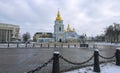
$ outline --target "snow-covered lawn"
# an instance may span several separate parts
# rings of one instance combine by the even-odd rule
[[[112,63],[108,63],[102,64],[100,65],[101,71],[100,73],[120,73],[120,66],[115,65],[115,63],[113,61]],[[93,71],[93,67],[85,67],[87,68],[82,68],[80,69],[67,72],[63,72],[66,73],[96,73],[94,72]]]

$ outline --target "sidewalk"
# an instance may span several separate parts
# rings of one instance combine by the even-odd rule
[[[102,64],[100,65],[101,71],[100,73],[120,73],[120,66],[115,65],[115,63],[113,62],[109,63]],[[67,72],[63,72],[66,73],[96,73],[94,72],[93,71],[93,67],[85,67],[87,68],[83,68],[71,71]]]

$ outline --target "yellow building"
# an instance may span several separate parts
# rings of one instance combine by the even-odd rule
[[[41,39],[48,38],[53,38],[53,34],[48,32],[38,32],[34,34],[33,39],[34,42],[37,42],[38,39],[43,38]]]

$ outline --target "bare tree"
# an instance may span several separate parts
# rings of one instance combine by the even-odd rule
[[[113,26],[111,25],[107,28],[106,29],[105,33],[107,41],[112,43],[113,41],[113,37],[114,33],[113,30]]]
[[[31,33],[27,32],[23,34],[23,40],[24,42],[28,42],[30,39],[30,34]]]
[[[119,41],[120,29],[120,24],[118,24],[114,23],[114,30],[115,36],[116,40],[115,38],[116,42],[120,42]]]
[[[120,24],[118,24],[114,23],[114,25],[110,25],[107,29],[106,27],[105,34],[107,42],[112,42],[110,43],[115,42],[117,42],[115,43],[119,42],[120,29]]]
[[[95,41],[102,42],[106,41],[105,40],[105,35],[103,34],[99,35],[98,34],[95,38]]]

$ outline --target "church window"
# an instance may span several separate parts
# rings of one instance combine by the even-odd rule
[[[61,31],[61,27],[59,27],[59,31]]]

